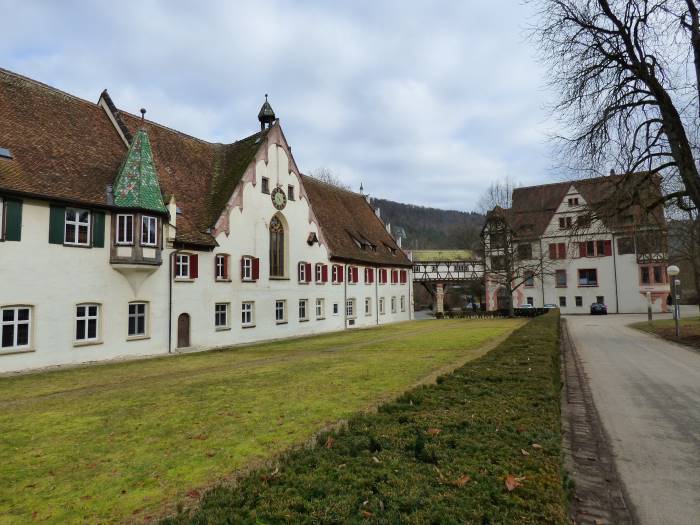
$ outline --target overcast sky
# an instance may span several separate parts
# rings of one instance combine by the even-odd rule
[[[398,201],[450,209],[471,210],[490,181],[508,176],[525,185],[553,180],[546,135],[551,128],[545,107],[548,101],[543,67],[536,62],[536,49],[526,40],[525,29],[532,20],[530,9],[517,0],[411,1],[228,1],[92,2],[0,0],[4,20],[0,49],[0,65],[94,102],[106,87],[119,108],[135,113],[144,106],[150,119],[209,141],[232,142],[258,130],[257,113],[267,92],[302,172],[326,166],[356,190],[362,180],[369,194]]]

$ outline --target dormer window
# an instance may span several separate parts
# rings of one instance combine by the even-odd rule
[[[156,246],[158,241],[157,228],[158,223],[158,219],[153,216],[147,216],[142,216],[141,239],[141,244],[144,246]]]
[[[130,214],[117,214],[117,220],[116,243],[120,245],[132,245],[134,241],[134,235],[133,228],[134,216]]]

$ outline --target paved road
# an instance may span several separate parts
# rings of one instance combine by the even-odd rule
[[[645,320],[645,316],[631,315],[611,315],[607,316],[566,316],[569,330],[590,382],[594,401],[611,444],[617,468],[637,517],[642,525],[700,525],[700,353],[662,340],[624,326],[631,323]]]

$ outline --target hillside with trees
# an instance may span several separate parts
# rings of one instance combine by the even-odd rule
[[[395,202],[387,200],[372,198],[371,203],[374,208],[379,208],[382,220],[393,227],[400,226],[406,231],[406,237],[403,241],[403,249],[480,249],[480,232],[485,219],[482,214],[471,212],[465,212],[432,208]]]

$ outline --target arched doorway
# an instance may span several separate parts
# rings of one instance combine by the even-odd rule
[[[508,310],[510,307],[511,297],[509,297],[508,293],[505,287],[502,287],[498,289],[496,298],[497,302],[497,310]]]
[[[177,325],[178,329],[177,346],[178,348],[189,347],[190,345],[190,317],[188,313],[183,313],[179,315]]]

